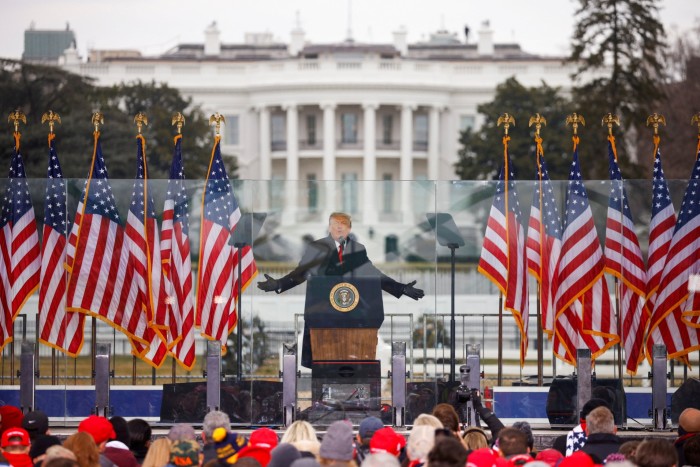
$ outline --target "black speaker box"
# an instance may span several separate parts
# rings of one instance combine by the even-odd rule
[[[687,408],[695,408],[700,410],[700,380],[696,378],[688,378],[674,393],[671,398],[671,422],[677,425],[680,414]]]
[[[577,391],[577,379],[571,376],[554,378],[547,396],[546,412],[550,425],[554,428],[570,428],[579,424],[580,416],[576,409]],[[616,425],[621,426],[626,424],[626,397],[622,383],[619,379],[607,378],[596,378],[592,380],[591,397],[604,399],[611,405]]]
[[[348,419],[357,424],[368,415],[381,417],[381,373],[380,360],[351,360],[349,361],[313,361],[312,366],[312,400],[311,407],[300,414],[300,418],[316,424],[329,424],[336,420]]]
[[[233,424],[254,425],[279,425],[283,423],[282,416],[282,383],[274,381],[221,381],[220,398],[221,406],[220,410],[228,414]],[[160,415],[162,423],[201,423],[207,412],[206,401],[206,382],[189,382],[187,383],[164,384]]]

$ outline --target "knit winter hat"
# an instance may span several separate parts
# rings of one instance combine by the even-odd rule
[[[351,425],[346,421],[336,421],[330,425],[325,435],[322,440],[320,450],[320,458],[343,461],[349,461],[353,459],[354,448],[353,443],[353,434]]]
[[[232,432],[228,432],[224,427],[219,427],[214,430],[212,437],[215,442],[215,446],[217,457],[222,464],[233,464],[237,461],[240,451],[249,444],[247,438],[239,434]]]
[[[295,461],[301,458],[300,452],[292,445],[288,443],[281,443],[271,451],[271,457],[267,467],[289,467]]]
[[[195,466],[199,465],[199,459],[200,447],[197,441],[193,440],[181,440],[173,443],[170,449],[170,458],[169,463],[176,466],[180,467]]]

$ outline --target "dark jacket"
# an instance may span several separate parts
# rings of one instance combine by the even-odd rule
[[[337,247],[332,237],[328,236],[311,242],[306,248],[299,264],[293,271],[278,280],[279,286],[276,292],[281,293],[298,285],[315,276],[330,276],[339,277],[350,282],[356,278],[374,277],[380,280],[382,290],[398,298],[402,295],[405,285],[387,276],[377,269],[368,258],[365,246],[349,238],[344,249],[342,263],[339,259]],[[311,349],[309,327],[305,325],[303,338],[301,362],[303,366],[310,368],[313,359]],[[310,301],[311,287],[307,287],[306,302],[308,308]]]
[[[204,465],[210,461],[218,459],[217,455],[215,443],[205,443],[202,450],[203,456],[203,461],[202,465]]]
[[[596,433],[588,435],[585,445],[580,449],[590,456],[596,464],[602,464],[608,455],[614,453],[619,452],[619,448],[623,441],[623,440],[614,434],[606,433]]]

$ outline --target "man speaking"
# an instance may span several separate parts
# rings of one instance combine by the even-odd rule
[[[265,274],[266,280],[258,283],[258,288],[267,292],[273,291],[280,293],[292,288],[315,276],[339,276],[345,279],[351,280],[356,277],[377,277],[380,281],[383,290],[398,298],[405,295],[415,300],[421,299],[424,295],[423,290],[414,287],[416,280],[406,284],[400,283],[379,271],[368,258],[365,246],[360,243],[349,238],[352,225],[350,214],[335,212],[330,215],[329,222],[329,236],[310,242],[305,250],[299,265],[287,275],[279,279],[275,279]],[[305,323],[302,351],[301,365],[311,368],[312,359],[309,328]]]

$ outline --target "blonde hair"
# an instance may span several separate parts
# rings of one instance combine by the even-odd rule
[[[466,429],[462,437],[464,443],[469,450],[476,450],[484,447],[488,447],[488,438],[484,430],[479,427],[473,427]]]
[[[57,458],[64,458],[72,460],[77,461],[75,454],[71,450],[64,446],[60,445],[55,445],[49,447],[46,451],[44,461],[46,461]]]
[[[348,226],[348,227],[352,227],[352,224],[351,217],[349,214],[341,212],[334,212],[330,214],[329,219],[329,224],[332,219],[338,220],[337,221],[339,222]]]
[[[297,420],[290,425],[284,433],[281,439],[280,443],[288,443],[293,444],[299,441],[314,441],[318,443],[318,438],[315,429],[309,422],[301,420]]]
[[[310,452],[318,459],[320,448],[320,442],[318,439],[317,434],[313,426],[308,422],[301,420],[297,420],[290,425],[284,433],[281,439],[280,443],[288,443],[292,445],[300,451]]]
[[[159,438],[151,443],[142,464],[142,467],[161,467],[169,463],[170,457],[171,441],[166,437],[162,438]]]
[[[413,427],[425,425],[435,428],[435,429],[440,428],[444,428],[443,424],[438,418],[433,415],[425,413],[421,413],[423,414],[418,415],[414,421]]]
[[[96,444],[92,436],[85,432],[79,432],[70,436],[64,441],[63,446],[67,448],[73,452],[80,467],[99,467],[99,452]]]
[[[406,448],[407,455],[410,460],[415,460],[426,461],[430,450],[433,448],[435,439],[435,428],[428,425],[414,426],[408,438]]]

